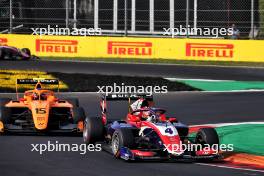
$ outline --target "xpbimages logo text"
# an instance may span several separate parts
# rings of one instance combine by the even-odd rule
[[[53,142],[51,141],[47,141],[47,143],[35,144],[31,144],[31,152],[36,152],[40,154],[40,155],[44,154],[48,152],[76,152],[82,155],[86,154],[88,152],[98,152],[102,151],[102,149],[101,144],[77,144],[61,143],[58,141]]]
[[[101,28],[64,28],[60,27],[57,25],[54,27],[53,27],[50,25],[46,26],[48,27],[36,28],[31,28],[32,32],[32,35],[38,35],[43,36],[41,35],[59,36],[95,36],[102,35],[102,31]]]
[[[195,152],[202,151],[207,153],[211,152],[212,154],[216,154],[220,151],[225,152],[233,152],[234,150],[234,144],[215,144],[211,145],[207,144],[197,144],[187,143],[189,144],[182,143],[182,141],[181,140],[179,144],[164,144],[164,148],[163,151],[168,151],[168,149],[174,152]]]
[[[163,31],[164,29],[163,35],[168,36],[172,36],[172,38],[179,36],[206,36],[216,38],[226,36],[232,36],[234,32],[233,28],[197,28],[199,27],[192,28],[189,24],[188,27],[185,27],[181,25],[177,28],[163,28]]]
[[[118,83],[113,83],[113,85],[101,86],[97,86],[98,90],[97,93],[108,95],[113,93],[116,94],[143,94],[150,95],[157,94],[161,93],[164,94],[168,92],[168,90],[167,86],[146,86],[140,85],[136,86],[132,85],[125,85],[125,83],[121,83],[121,85],[116,84]]]

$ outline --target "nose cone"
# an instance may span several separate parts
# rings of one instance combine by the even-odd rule
[[[35,128],[39,130],[43,130],[47,128],[49,115],[49,106],[48,102],[42,101],[32,102],[32,113],[33,119],[35,126]]]

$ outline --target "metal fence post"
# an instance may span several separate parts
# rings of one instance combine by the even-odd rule
[[[254,12],[254,7],[255,9],[254,4],[255,3],[254,0],[251,0],[251,27],[252,39],[254,39],[254,32],[255,34],[254,27],[255,29],[254,24],[254,19],[255,21]]]
[[[65,18],[66,18],[65,21],[66,25],[65,23],[66,28],[69,28],[69,0],[66,0],[65,3],[66,3],[65,6],[66,15]]]
[[[9,19],[10,17],[9,22],[10,22],[9,25],[9,33],[12,33],[13,25],[13,8],[12,10],[13,6],[13,2],[14,1],[10,0],[10,5],[9,9],[10,7],[9,11],[10,15],[9,13]]]
[[[197,14],[198,2],[197,1],[199,0],[194,0],[194,29],[198,28],[197,27]]]
[[[154,31],[154,0],[149,0],[149,13],[150,25],[149,23],[150,27],[150,33],[153,33]]]
[[[113,29],[115,33],[117,31],[118,19],[118,2],[119,1],[115,0],[112,2],[114,3],[113,8],[114,13],[113,16]]]
[[[98,23],[99,15],[98,17],[99,11],[98,7],[99,9],[99,4],[98,0],[94,0],[94,27],[95,29],[99,27],[98,26],[99,21]]]
[[[134,33],[135,33],[135,29],[136,21],[135,23],[136,17],[135,18],[136,14],[136,4],[135,0],[132,0],[131,9],[131,32]]]
[[[75,29],[77,26],[77,2],[76,1],[78,0],[74,0],[74,15],[73,16],[74,20],[74,24],[73,25]]]
[[[127,9],[128,11],[127,6],[127,0],[124,0],[124,26],[125,36],[127,36]]]
[[[190,1],[188,0],[186,0],[186,29],[187,33],[186,37],[189,38],[189,29],[188,31],[189,23],[189,17],[190,15],[189,11]]]
[[[173,30],[174,30],[174,26],[175,28],[174,24],[175,20],[174,9],[174,0],[170,0],[170,29]]]

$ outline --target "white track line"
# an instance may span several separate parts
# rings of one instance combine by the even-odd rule
[[[170,81],[195,81],[210,82],[224,82],[222,81],[229,82],[233,82],[236,80],[224,80],[210,79],[193,79],[189,78],[191,79],[187,78],[163,78]]]
[[[239,170],[248,171],[255,172],[259,172],[264,173],[264,170],[251,169],[247,168],[242,168],[229,166],[217,165],[213,164],[199,163],[194,163],[198,165],[209,166],[214,167],[225,168]]]
[[[99,61],[93,60],[84,60],[64,59],[48,59],[44,58],[43,61],[52,61],[69,62],[79,62],[96,63],[103,63],[108,64],[106,63],[113,64],[125,64],[142,65],[157,65],[174,66],[183,66],[200,67],[212,67],[229,68],[245,68],[260,69],[264,69],[264,67],[258,66],[237,66],[235,65],[231,66],[225,65],[207,64],[196,65],[194,64],[189,64],[171,63],[145,63],[133,62],[129,62],[107,61],[103,61],[97,60]]]

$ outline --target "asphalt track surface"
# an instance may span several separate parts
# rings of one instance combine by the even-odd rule
[[[121,160],[114,159],[110,154],[103,152],[87,152],[84,156],[76,152],[47,152],[41,155],[37,152],[31,152],[32,147],[31,144],[46,143],[50,140],[53,144],[57,141],[60,143],[81,144],[81,137],[40,136],[1,136],[0,139],[0,173],[4,176],[12,176],[16,175],[25,176],[31,175],[40,176],[56,176],[60,175],[67,176],[78,175],[101,176],[109,175],[110,176],[133,176],[137,175],[141,176],[183,176],[219,176],[264,175],[261,172],[249,171],[215,167],[200,165],[193,163],[175,163],[153,162],[128,163]],[[217,93],[195,92],[182,92],[178,93],[171,93],[163,95],[155,95],[156,107],[166,107],[169,116],[175,115],[179,120],[188,124],[196,124],[251,121],[263,121],[264,107],[263,109],[264,99],[264,92],[242,93]],[[99,95],[90,93],[61,93],[59,97],[79,97],[80,103],[85,109],[88,116],[98,115],[100,111],[99,106]],[[108,108],[111,118],[120,118],[124,117],[126,112],[127,102],[110,103]],[[14,97],[14,94],[1,94],[0,97]]]
[[[171,77],[175,78],[196,79],[206,79],[229,80],[261,81],[264,81],[264,68],[257,68],[235,67],[225,67],[207,66],[173,65],[168,65],[164,64],[159,65],[143,64],[112,63],[79,62],[52,61],[41,60],[39,61],[30,61],[26,62],[22,61],[0,61],[0,69],[26,69],[53,72],[76,73],[92,74],[113,75],[136,76],[148,76]]]

